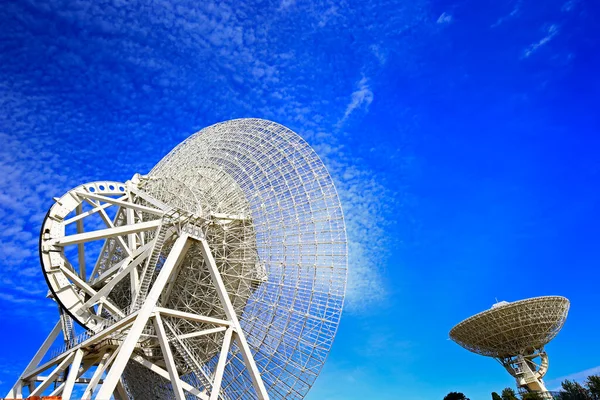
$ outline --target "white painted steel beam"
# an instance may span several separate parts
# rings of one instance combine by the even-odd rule
[[[84,351],[80,349],[75,352],[75,356],[73,361],[70,367],[68,375],[66,380],[64,381],[49,394],[49,396],[59,396],[65,400],[69,400],[71,397],[75,382],[76,384],[79,377],[83,374],[90,368],[91,364],[89,363],[81,368],[80,367],[84,352]]]
[[[83,289],[88,295],[93,296],[97,293],[88,283],[80,279],[78,275],[74,273],[71,269],[65,266],[60,266],[61,271],[70,278],[75,285],[81,289]],[[107,299],[104,302],[104,306],[111,312],[120,316],[123,317],[124,315],[123,311]]]
[[[243,331],[240,324],[219,272],[207,241],[203,239],[199,240],[201,251],[207,265],[214,285],[228,318],[232,323],[235,330],[235,337],[240,349],[246,366],[248,370],[258,397],[261,400],[268,400],[269,398],[266,388],[249,347]]]
[[[160,313],[156,313],[154,317],[154,324],[157,335],[163,356],[167,369],[175,396],[177,400],[185,400],[185,396],[182,388],[179,382],[180,382],[179,376],[166,334],[160,315]]]
[[[156,311],[166,316],[175,317],[192,321],[213,324],[223,326],[231,326],[231,321],[223,320],[211,317],[190,313],[180,311],[161,307],[156,307]]]
[[[116,386],[116,390],[114,394],[115,396],[115,400],[128,400],[129,398],[123,384],[121,380],[119,380]],[[97,400],[101,400],[98,397]]]
[[[134,251],[132,256],[126,258],[114,265],[109,269],[105,271],[99,276],[96,278],[91,280],[90,284],[95,286],[103,282],[111,276],[117,271],[123,268],[124,264],[134,261],[141,257],[140,262],[144,260],[149,254],[149,250],[151,249],[151,243],[140,247]]]
[[[27,366],[11,390],[6,396],[6,398],[22,398],[22,387],[23,383],[22,379],[25,377],[28,372],[38,366],[48,351],[51,346],[55,341],[59,334],[62,330],[62,326],[60,318],[50,333]]]
[[[152,371],[156,373],[160,376],[166,379],[169,379],[169,374],[166,370],[147,360],[140,356],[134,356],[132,359]],[[198,397],[202,400],[209,400],[209,398],[204,391],[201,391],[184,381],[180,380],[179,383],[184,390]]]
[[[211,391],[210,400],[218,400],[220,392],[222,380],[227,359],[231,343],[233,328],[229,327],[225,333],[223,340],[222,346],[217,365],[215,371],[214,375],[214,379]]]
[[[83,233],[79,234],[70,235],[55,239],[53,244],[59,246],[64,246],[102,239],[116,236],[120,236],[132,233],[136,233],[158,227],[163,222],[159,219],[130,225],[126,225]]]
[[[91,210],[84,212],[81,213],[71,218],[64,221],[62,225],[66,226],[74,222],[76,222],[80,220],[96,213],[101,209],[105,209],[113,205],[114,204],[108,203],[95,207]],[[126,199],[126,196],[124,196],[119,199],[121,200]]]
[[[64,360],[66,358],[71,356],[77,349],[86,347],[90,345],[98,343],[105,339],[116,331],[123,329],[132,324],[139,312],[135,312],[122,319],[76,346],[42,365],[30,370],[23,374],[23,380],[27,381],[38,375],[42,372]]]
[[[128,188],[131,193],[156,207],[158,209],[162,210],[165,212],[169,211],[172,207],[168,206],[162,202],[156,199],[145,192],[137,189],[132,185],[128,185]]]
[[[64,389],[62,393],[62,399],[69,400],[71,397],[76,378],[77,378],[80,366],[83,356],[83,349],[78,349],[75,353],[75,355],[68,374]]]
[[[121,206],[125,208],[129,208],[144,212],[150,213],[156,215],[162,216],[165,212],[163,210],[157,209],[136,204],[130,202],[117,199],[105,196],[94,194],[93,193],[76,191],[75,194],[80,197],[84,198],[88,198],[101,201],[103,202]]]
[[[69,365],[75,356],[75,352],[72,352],[55,368],[41,384],[36,387],[34,391],[30,393],[29,397],[39,396],[47,389],[49,385],[57,379],[59,374]]]
[[[91,399],[94,391],[102,376],[107,366],[109,366],[112,361],[117,354],[105,351],[101,354],[99,363],[82,395],[81,400]]]
[[[214,333],[222,332],[227,330],[228,329],[224,326],[220,326],[220,327],[213,328],[195,332],[188,333],[186,334],[178,335],[177,338],[181,340],[202,336]],[[171,339],[174,340],[176,339]]]
[[[137,297],[137,293],[139,282],[139,274],[137,268],[130,270],[130,287],[131,299],[135,299]],[[127,247],[133,251],[136,249],[138,244],[135,233],[131,233],[127,235]],[[127,224],[131,225],[135,224],[135,211],[131,208],[126,208],[125,212]],[[130,200],[133,204],[133,200],[130,194]],[[123,240],[122,238],[119,239]]]
[[[78,260],[80,272],[79,271],[80,277],[84,280],[86,280],[86,276],[85,253],[85,248],[83,242],[78,245]],[[78,220],[76,224],[77,233],[80,234],[84,232],[83,220]],[[80,203],[76,208],[76,214],[78,215],[82,213],[82,206]]]
[[[176,240],[145,301],[139,310],[136,318],[126,337],[117,350],[118,354],[98,393],[97,397],[101,399],[108,399],[113,393],[127,363],[131,357],[134,349],[149,319],[153,312],[160,295],[169,278],[171,272],[184,257],[190,245],[189,237],[185,233]]]
[[[135,248],[130,245],[126,244],[122,237],[121,236],[117,236],[116,238],[119,243],[128,256],[131,257]],[[110,228],[115,228],[114,224],[104,209],[101,209],[99,213],[101,217],[109,229]],[[132,235],[136,235],[134,234],[129,234]]]
[[[173,336],[174,340],[178,343],[180,347],[179,350],[182,350],[191,361],[194,365],[193,366],[194,371],[200,371],[200,372],[208,383],[211,379],[207,374],[198,362],[190,351],[188,347],[177,335],[177,333],[170,324],[164,324],[169,330]]]
[[[106,240],[103,245],[99,256],[96,261],[91,276],[90,274],[90,279],[94,279],[98,272],[103,262],[108,258],[112,257],[116,244],[111,251],[109,248],[109,244],[111,243],[111,240]],[[119,219],[123,211],[122,207],[119,207],[116,212],[115,216],[113,220],[114,225]],[[104,255],[107,251],[109,254],[107,258],[104,257]]]
[[[149,253],[149,250],[148,250],[134,260],[128,259],[129,264],[119,272],[113,276],[114,277],[99,290],[89,299],[84,304],[81,308],[87,308],[92,306],[96,303],[102,298],[107,296],[118,283],[129,274],[134,269],[145,260]]]
[[[23,381],[27,382],[33,379],[41,373],[56,365],[60,363],[69,357],[73,355],[73,348],[72,350],[67,351],[59,356],[54,358],[43,364],[25,373],[24,374]]]

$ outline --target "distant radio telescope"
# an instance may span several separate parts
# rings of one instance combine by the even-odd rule
[[[174,149],[145,176],[135,174],[129,182],[101,181],[82,184],[55,199],[41,227],[40,248],[42,271],[50,289],[48,296],[58,305],[60,320],[6,396],[12,400],[46,395],[86,399],[173,399],[182,400],[303,399],[315,381],[326,359],[338,327],[344,299],[347,267],[347,243],[342,209],[333,181],[319,157],[301,137],[280,124],[260,119],[239,119],[213,125],[190,137]],[[86,330],[77,336],[74,322]]]
[[[450,331],[451,339],[468,350],[481,355],[492,357],[499,361],[516,380],[520,391],[545,393],[547,390],[542,379],[548,370],[548,357],[543,347],[556,336],[563,326],[567,316],[570,304],[568,299],[558,296],[546,296],[527,299],[510,303],[505,301],[494,304],[492,308],[468,318],[457,325]]]

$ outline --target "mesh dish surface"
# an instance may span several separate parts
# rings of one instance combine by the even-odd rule
[[[223,214],[248,213],[247,222],[217,230],[210,244],[218,264],[228,265],[223,277],[226,285],[232,291],[241,324],[270,397],[274,399],[300,399],[305,396],[317,377],[327,357],[338,327],[344,300],[347,271],[347,242],[342,208],[332,180],[322,161],[302,138],[282,125],[261,119],[238,119],[210,126],[191,136],[174,149],[151,170],[149,177],[164,182],[174,182],[192,193],[179,200],[176,189],[168,191],[181,207],[205,214],[212,212]],[[227,399],[255,398],[254,388],[239,351],[233,346],[223,377],[222,392]],[[213,371],[216,365],[215,349],[221,338],[215,337],[206,340],[186,343],[206,371]],[[178,303],[211,309],[215,306],[202,301],[189,302],[185,297],[196,298],[207,296],[202,284],[193,285],[187,279],[179,285]],[[265,274],[259,284],[252,286],[257,271]],[[225,237],[229,237],[230,249],[222,249]],[[189,205],[186,198],[199,203]],[[225,186],[236,187],[224,191]],[[189,310],[200,313],[201,309]]]
[[[556,336],[565,322],[569,308],[569,300],[559,296],[544,296],[514,302],[479,313],[457,324],[450,332],[450,338],[463,347],[475,353],[487,356],[499,358],[508,357],[520,354],[527,354],[534,349],[540,349]]]

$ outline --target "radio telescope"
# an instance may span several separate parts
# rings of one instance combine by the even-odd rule
[[[450,331],[451,339],[468,350],[481,355],[492,357],[499,361],[512,376],[516,379],[518,388],[522,391],[547,393],[547,390],[542,379],[548,370],[548,357],[543,347],[556,336],[563,326],[569,310],[569,300],[559,296],[543,296],[509,303],[505,301],[494,304],[491,309],[484,311],[461,322]]]
[[[332,180],[323,163],[303,139],[280,124],[258,119],[238,119],[207,127],[178,145],[145,176],[137,174],[128,182],[100,181],[79,185],[54,201],[41,227],[40,256],[43,273],[50,289],[49,296],[59,305],[59,321],[8,394],[7,398],[48,395],[69,399],[77,392],[82,399],[252,399],[302,399],[311,387],[325,362],[340,320],[345,291],[347,267],[347,245],[342,208]],[[86,330],[78,336],[73,321]]]

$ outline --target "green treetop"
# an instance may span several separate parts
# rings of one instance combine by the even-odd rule
[[[463,393],[457,392],[449,392],[444,398],[444,400],[469,400]]]

